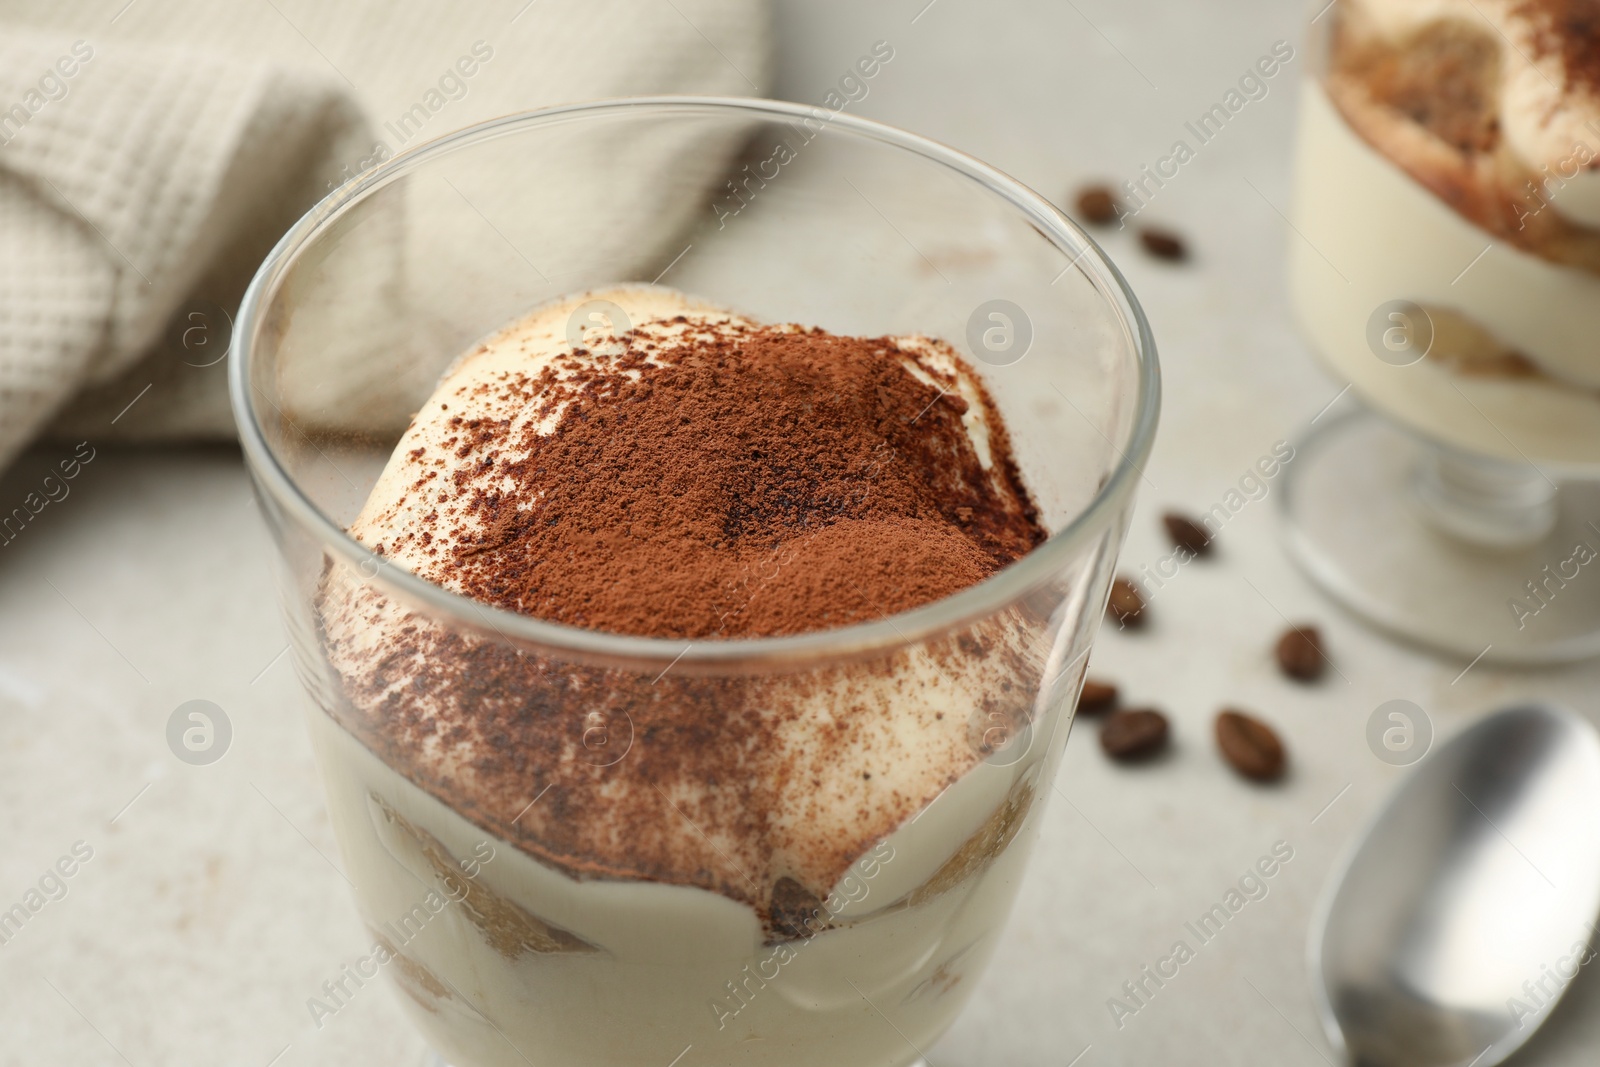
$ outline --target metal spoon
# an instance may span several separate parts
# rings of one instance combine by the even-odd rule
[[[1358,1067],[1490,1067],[1503,1061],[1532,1035],[1590,953],[1588,947],[1600,910],[1600,736],[1589,722],[1551,705],[1525,705],[1494,713],[1431,753],[1401,784],[1333,877],[1312,922],[1308,953],[1314,997],[1330,1040]]]

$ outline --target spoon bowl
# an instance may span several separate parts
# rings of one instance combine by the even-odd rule
[[[1531,703],[1494,713],[1441,746],[1404,780],[1353,847],[1326,891],[1310,930],[1309,960],[1314,996],[1328,1036],[1357,1067],[1492,1067],[1529,1039],[1585,961],[1600,907],[1600,735],[1586,720],[1559,708]]]

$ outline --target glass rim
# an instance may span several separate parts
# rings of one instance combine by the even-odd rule
[[[627,112],[708,111],[780,120],[822,119],[827,133],[836,130],[913,153],[973,181],[1009,204],[1069,260],[1058,277],[1078,267],[1117,314],[1138,369],[1134,415],[1126,443],[1109,442],[1120,459],[1087,506],[1032,551],[978,583],[926,605],[869,622],[788,636],[723,639],[664,638],[617,634],[559,624],[485,604],[397,567],[382,567],[365,582],[445,617],[559,651],[664,664],[746,661],[792,665],[910,644],[994,613],[1035,588],[1076,550],[1109,527],[1134,491],[1153,442],[1161,399],[1156,347],[1145,313],[1121,273],[1087,232],[1036,191],[967,153],[882,123],[812,105],[754,98],[674,95],[631,97],[563,105],[511,114],[453,131],[404,151],[342,184],[310,209],[279,240],[250,281],[234,323],[228,389],[242,449],[256,484],[287,515],[315,537],[323,551],[358,569],[379,558],[310,500],[267,443],[251,385],[252,358],[265,310],[299,254],[357,202],[429,161],[467,146],[544,125],[588,117]]]

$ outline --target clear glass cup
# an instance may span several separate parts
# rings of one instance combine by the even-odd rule
[[[1324,589],[1369,622],[1429,648],[1488,663],[1550,663],[1600,655],[1600,597],[1567,589],[1600,542],[1600,348],[1600,228],[1566,218],[1580,193],[1591,202],[1599,189],[1562,189],[1600,149],[1597,129],[1565,175],[1523,162],[1501,119],[1501,75],[1520,70],[1517,94],[1555,89],[1489,22],[1418,8],[1375,19],[1361,2],[1336,0],[1313,15],[1299,124],[1288,275],[1292,302],[1305,337],[1354,398],[1323,409],[1297,448],[1281,501],[1290,553]],[[1454,81],[1420,83],[1406,63],[1438,62],[1451,55]],[[1463,81],[1481,68],[1483,112],[1474,126]]]
[[[237,319],[232,386],[246,456],[280,555],[281,591],[331,817],[374,951],[355,968],[362,983],[387,972],[431,1047],[460,1067],[529,1063],[667,1066],[692,1049],[693,1064],[910,1064],[950,1024],[994,945],[1011,903],[1060,754],[1156,420],[1158,389],[1153,341],[1135,298],[1093,241],[1042,198],[980,162],[905,132],[819,109],[751,100],[643,99],[558,108],[494,121],[407,152],[337,191],[288,233],[254,279]],[[562,295],[628,281],[662,282],[757,317],[861,335],[928,333],[968,350],[1007,420],[1019,462],[1051,538],[979,585],[917,610],[841,629],[780,638],[689,642],[589,632],[485,607],[388,565],[345,534],[411,415],[447,366],[474,341],[535,306]],[[808,715],[840,710],[874,678],[926,670],[937,662],[945,703],[895,759],[895,774],[922,792],[892,834],[867,842],[840,881],[806,896],[785,930],[764,932],[750,901],[780,890],[749,877],[708,837],[698,885],[584,876],[552,858],[572,805],[601,805],[634,835],[677,824],[717,795],[776,797],[759,753],[715,785],[672,780],[671,746],[652,742],[656,709],[692,707],[713,728],[758,696],[809,694]],[[571,728],[561,752],[524,752],[489,737],[424,740],[407,731],[440,705],[556,717]],[[987,690],[995,649],[1009,657],[1007,692]],[[915,759],[915,747],[945,753],[940,762]]]

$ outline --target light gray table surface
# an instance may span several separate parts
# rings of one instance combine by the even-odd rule
[[[385,989],[370,988],[319,1030],[305,1008],[308,995],[365,947],[321,800],[267,566],[270,549],[234,449],[101,451],[71,488],[0,553],[0,909],[11,906],[80,840],[94,855],[0,952],[0,1064],[393,1065],[415,1061],[422,1047]],[[1284,558],[1271,495],[1228,523],[1215,560],[1193,564],[1157,595],[1145,633],[1103,635],[1093,669],[1172,715],[1176,743],[1169,759],[1133,770],[1107,764],[1087,726],[1074,733],[1031,870],[996,958],[959,1022],[929,1054],[935,1065],[1320,1064],[1334,1058],[1313,1014],[1303,963],[1307,917],[1331,864],[1400,774],[1367,749],[1367,716],[1387,699],[1414,700],[1446,737],[1488,709],[1521,697],[1550,697],[1594,717],[1595,666],[1515,674],[1431,658],[1378,637],[1332,607]],[[896,55],[854,110],[969,150],[1058,200],[1081,179],[1135,176],[1281,38],[1298,44],[1305,11],[1284,3],[1036,2],[787,0],[781,6],[780,96],[814,103],[877,39],[891,41]],[[1284,300],[1288,160],[1302,55],[1162,189],[1144,216],[1182,230],[1195,252],[1187,267],[1151,261],[1125,232],[1104,240],[1146,307],[1161,349],[1168,400],[1123,563],[1132,571],[1167,551],[1156,519],[1170,505],[1203,511],[1340,392],[1294,331]],[[1251,903],[1120,1026],[1107,1006],[1279,841],[1294,851],[1265,898]],[[1209,738],[1212,715],[1225,703],[1254,709],[1279,727],[1293,751],[1293,773],[1278,787],[1248,786],[1221,766]],[[1591,1064],[1600,1045],[1600,987],[1587,973],[1519,1063]],[[178,763],[163,735],[174,706],[197,697],[222,705],[235,731],[227,757],[209,768]],[[1316,687],[1293,686],[1275,672],[1269,646],[1288,618],[1322,623],[1338,668]],[[3,510],[32,490],[59,450],[40,449],[0,480]]]

